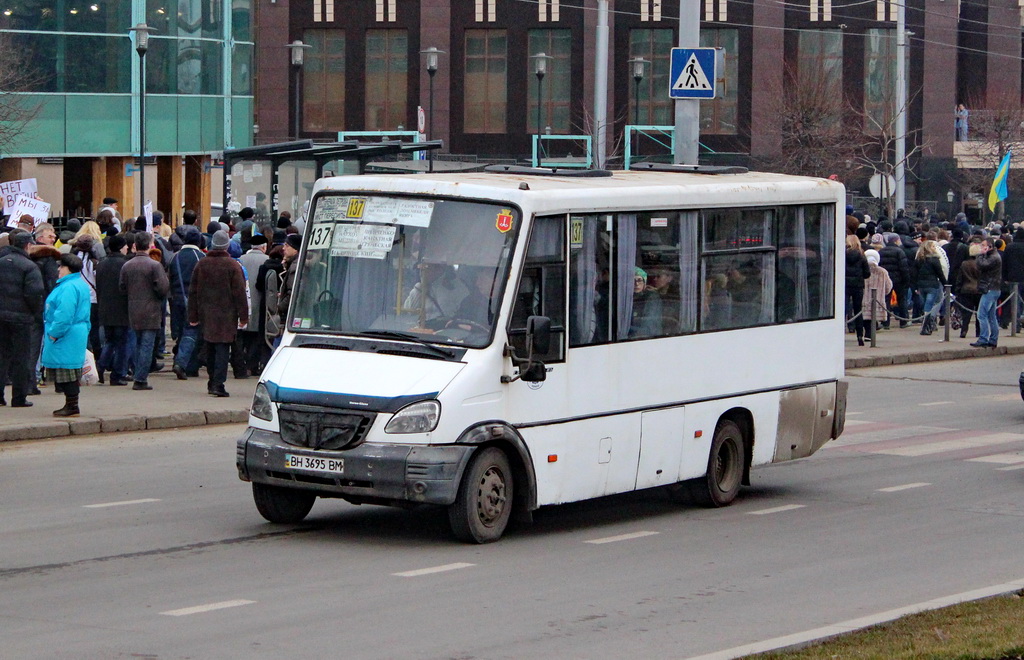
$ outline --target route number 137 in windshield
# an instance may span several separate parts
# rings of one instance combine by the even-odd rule
[[[325,249],[329,247],[334,224],[318,224],[313,226],[310,236],[309,243],[307,249],[314,250]]]

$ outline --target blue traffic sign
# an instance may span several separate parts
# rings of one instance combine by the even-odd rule
[[[715,99],[716,61],[716,48],[673,48],[671,52],[670,87],[669,94],[671,98],[680,99]]]

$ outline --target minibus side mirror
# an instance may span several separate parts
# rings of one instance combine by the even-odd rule
[[[530,362],[528,366],[521,368],[520,375],[520,379],[525,382],[542,382],[546,380],[546,367],[544,363],[539,361]]]
[[[526,327],[527,339],[527,343],[531,348],[531,358],[534,355],[544,355],[550,350],[551,328],[551,323],[550,318],[543,316],[530,316],[527,320]]]

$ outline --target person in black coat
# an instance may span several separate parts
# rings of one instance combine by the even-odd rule
[[[31,240],[31,234],[22,231],[11,237],[11,245],[0,250],[0,405],[7,405],[2,392],[9,378],[12,385],[12,407],[28,407],[33,404],[27,400],[28,391],[30,344],[34,319],[41,313],[44,300],[44,288],[42,276],[38,267],[27,255],[26,248]]]
[[[896,313],[900,318],[899,324],[901,328],[907,327],[907,305],[906,295],[910,282],[909,262],[903,249],[900,238],[897,234],[887,233],[883,235],[885,243],[884,247],[879,251],[880,259],[880,266],[887,271],[893,284],[893,289],[896,294],[896,305],[895,310],[890,304],[890,310]],[[882,326],[888,328],[888,320]]]
[[[1013,236],[1013,240],[1007,245],[1002,255],[1003,271],[1004,282],[1009,283],[1009,292],[1021,294],[1021,285],[1024,281],[1024,226],[1017,229]],[[1024,304],[1018,303],[1018,321],[1024,312]]]
[[[861,313],[864,294],[865,280],[870,277],[870,270],[868,262],[861,248],[861,242],[855,234],[854,236],[847,236],[845,256],[845,281],[846,309],[847,317],[853,316],[853,325],[859,345],[864,346],[864,321]]]
[[[109,238],[108,256],[101,261],[96,270],[96,277],[98,320],[104,331],[104,338],[101,353],[97,360],[97,368],[102,384],[104,371],[110,371],[110,386],[127,386],[127,371],[129,363],[129,330],[128,297],[119,287],[121,269],[128,260],[126,239],[119,234]]]

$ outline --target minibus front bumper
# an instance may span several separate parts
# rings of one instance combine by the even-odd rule
[[[250,427],[237,442],[236,463],[241,480],[311,492],[323,497],[340,497],[355,502],[398,504],[403,502],[448,505],[455,501],[461,475],[475,447],[468,445],[424,445],[365,443],[351,449],[332,451],[296,447],[283,442],[279,433]],[[308,458],[316,465],[309,468],[289,467]]]

